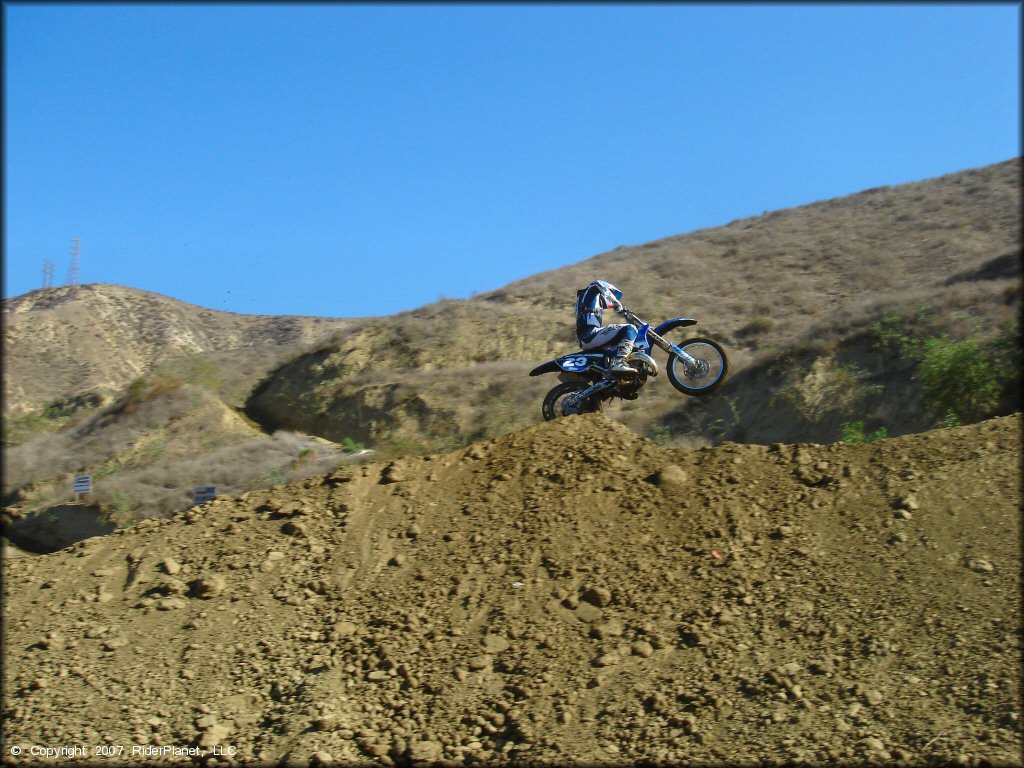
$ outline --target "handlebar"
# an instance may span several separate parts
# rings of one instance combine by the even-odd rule
[[[630,323],[634,323],[639,325],[643,325],[643,320],[630,310],[623,306],[621,306],[617,311],[627,319]]]

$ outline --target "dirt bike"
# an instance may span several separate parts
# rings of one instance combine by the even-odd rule
[[[557,417],[598,411],[613,397],[635,401],[646,380],[659,374],[658,364],[650,355],[653,345],[669,353],[666,374],[673,387],[684,394],[692,396],[707,396],[718,390],[725,381],[728,371],[728,361],[725,352],[717,342],[704,338],[693,338],[675,344],[664,338],[670,331],[695,325],[698,321],[688,318],[672,318],[653,328],[625,307],[617,311],[639,330],[632,350],[625,362],[633,371],[613,373],[609,370],[615,355],[615,345],[564,355],[532,369],[530,377],[558,371],[560,383],[548,392],[542,404],[542,414],[546,421]]]

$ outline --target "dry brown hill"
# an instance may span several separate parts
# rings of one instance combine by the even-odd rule
[[[371,764],[609,764],[782,762],[1019,765],[1021,760],[1020,415],[864,445],[726,445],[698,450],[660,448],[600,414],[549,422],[452,452],[368,465],[204,505],[167,520],[153,520],[40,557],[4,562],[4,757],[12,764],[32,763],[31,746],[86,745],[87,754],[60,763],[139,763],[131,749],[163,746],[204,751],[202,755],[166,754],[160,763],[195,763],[216,748],[241,765]],[[122,759],[96,759],[96,746],[123,748]]]
[[[4,416],[15,416],[50,403],[96,393],[112,398],[134,379],[151,374],[160,363],[172,363],[171,368],[186,378],[190,376],[224,395],[229,402],[243,400],[253,382],[286,359],[281,355],[295,352],[325,333],[345,326],[347,321],[313,317],[252,316],[206,309],[153,293],[114,285],[86,284],[38,290],[4,301]]]

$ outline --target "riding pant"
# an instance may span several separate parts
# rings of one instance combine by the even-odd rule
[[[628,339],[633,342],[637,336],[637,330],[632,324],[611,324],[594,329],[579,337],[580,346],[582,350],[589,350],[612,345]]]

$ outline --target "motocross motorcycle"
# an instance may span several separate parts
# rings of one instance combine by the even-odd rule
[[[653,328],[624,306],[619,313],[638,330],[633,350],[625,360],[633,372],[612,373],[609,369],[615,354],[615,345],[561,356],[534,368],[529,375],[534,376],[557,372],[560,383],[548,392],[542,404],[543,418],[548,421],[563,416],[599,411],[612,397],[635,400],[648,378],[658,376],[659,364],[649,355],[654,345],[667,352],[666,374],[673,387],[684,394],[692,396],[707,396],[718,390],[725,381],[728,371],[728,362],[725,352],[717,342],[704,338],[693,338],[674,344],[665,337],[673,331],[695,325],[698,321],[688,318],[672,318]]]

